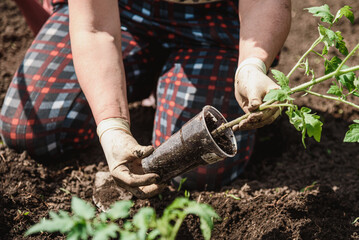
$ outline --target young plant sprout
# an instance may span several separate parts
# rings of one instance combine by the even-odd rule
[[[26,232],[25,236],[41,232],[60,232],[66,235],[68,239],[89,239],[90,237],[95,240],[103,240],[115,238],[124,239],[137,239],[142,240],[149,239],[174,240],[185,218],[190,214],[198,216],[200,221],[200,226],[204,239],[209,240],[214,225],[214,221],[220,219],[212,207],[207,204],[202,203],[198,203],[185,197],[177,198],[165,209],[162,216],[158,217],[154,209],[150,207],[143,207],[130,219],[130,210],[134,202],[127,200],[117,201],[105,212],[103,212],[96,216],[94,207],[88,203],[74,196],[71,203],[72,214],[64,211],[59,211],[59,213],[49,212],[51,219],[43,219],[38,223],[33,226]],[[117,223],[121,218],[124,222],[121,227]]]
[[[320,19],[322,23],[318,26],[319,36],[293,67],[287,75],[277,70],[272,70],[273,77],[275,78],[280,86],[280,89],[271,90],[264,98],[264,103],[259,107],[258,111],[262,111],[269,108],[277,108],[284,109],[289,118],[290,123],[302,134],[302,142],[305,147],[305,136],[312,137],[318,142],[320,142],[323,123],[319,120],[319,116],[312,112],[311,108],[305,107],[299,108],[294,102],[295,99],[290,95],[300,92],[307,94],[343,103],[359,109],[359,105],[349,100],[349,96],[359,97],[359,79],[354,72],[359,70],[359,65],[349,67],[345,64],[354,54],[359,49],[359,43],[349,52],[340,31],[333,32],[332,26],[339,21],[344,15],[352,24],[354,21],[354,16],[350,6],[345,6],[338,11],[335,16],[330,11],[328,4],[319,7],[313,7],[305,9]],[[318,77],[310,67],[308,59],[310,54],[320,57],[324,61],[325,71],[324,76]],[[311,76],[311,80],[298,86],[294,87],[289,86],[291,75],[299,68],[304,69],[305,75]],[[359,120],[354,120],[354,124],[350,125],[343,142],[359,142]],[[219,127],[211,132],[214,136],[218,135],[227,128],[231,128],[250,116],[250,112],[240,117]],[[312,90],[312,87],[330,79],[334,80],[327,92],[328,95],[319,93]],[[336,56],[329,59],[327,57],[328,51],[331,47],[335,47],[344,57],[343,60]],[[313,49],[322,43],[323,45],[321,53]]]

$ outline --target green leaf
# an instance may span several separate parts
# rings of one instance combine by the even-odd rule
[[[129,200],[121,200],[123,201],[118,201],[114,203],[106,213],[107,217],[112,220],[116,220],[122,218],[120,219],[126,218],[129,216],[129,212],[131,207],[133,206],[133,202]]]
[[[337,86],[335,82],[332,83],[334,84],[332,84],[327,92],[328,94],[332,94],[336,96],[341,97],[342,95],[343,94],[341,89]]]
[[[143,207],[145,208],[142,208],[137,212],[133,218],[133,224],[139,229],[137,233],[137,236],[139,240],[145,240],[146,238],[147,232],[151,225],[151,223],[155,222],[156,218],[155,210],[153,208],[147,207]]]
[[[161,233],[158,229],[155,229],[148,234],[148,239],[151,240],[157,239],[158,235],[159,237]]]
[[[192,214],[197,215],[200,219],[200,226],[202,233],[202,234],[206,240],[209,240],[211,236],[211,232],[213,228],[213,219],[220,219],[216,212],[214,211],[212,207],[206,204],[203,204],[195,202],[191,202],[190,206],[184,209],[187,214]]]
[[[355,87],[355,88],[359,89],[359,78],[356,77],[353,82],[353,83]]]
[[[359,120],[354,120],[354,124],[352,124],[349,126],[349,130],[347,131],[343,141],[346,142],[359,142]]]
[[[321,40],[325,45],[327,47],[331,46],[335,46],[335,45],[340,39],[337,34],[333,31],[321,25],[320,24],[318,28],[319,32],[319,33],[322,39]]]
[[[43,219],[38,223],[34,225],[29,229],[26,231],[25,236],[44,231],[49,232],[55,232],[60,231],[58,232],[64,233],[68,232],[71,230],[75,223],[73,219],[66,212],[62,211],[61,210],[58,214],[54,212],[49,212],[51,219]]]
[[[177,191],[178,193],[181,189],[183,184],[184,184],[187,179],[186,176],[185,178],[181,178],[179,185],[177,189]]]
[[[338,31],[334,33],[337,35],[337,40],[335,46],[339,51],[341,53],[346,56],[348,55],[348,50],[346,46],[346,44],[343,40],[343,38],[340,31]]]
[[[336,13],[336,14],[335,18],[333,22],[334,23],[336,22],[344,16],[348,19],[349,19],[352,24],[354,23],[354,15],[352,11],[350,10],[353,8],[347,5],[343,7]]]
[[[119,226],[117,224],[113,223],[109,223],[101,225],[101,227],[97,228],[93,237],[93,240],[107,240],[111,238],[115,238],[120,230]]]
[[[72,199],[71,203],[71,207],[72,211],[75,215],[79,216],[87,220],[94,218],[95,214],[95,208],[90,204],[79,198],[74,196]]]
[[[303,115],[304,115],[305,125],[307,131],[307,135],[310,137],[314,137],[314,139],[318,142],[320,142],[321,137],[322,127],[323,123],[319,120],[320,118],[319,116],[310,113],[304,112]]]
[[[351,90],[355,89],[354,80],[355,82],[355,76],[354,72],[350,72],[348,73],[336,76],[336,79],[348,89],[348,91],[353,91]],[[343,66],[341,69],[344,69],[342,70],[349,68],[348,66],[344,65]]]
[[[303,125],[303,118],[301,112],[295,109],[295,110],[292,108],[288,108],[288,110],[286,112],[287,116],[288,115],[290,123],[295,127],[297,131],[302,131]]]
[[[123,240],[138,240],[136,233],[128,231],[121,231],[120,235],[120,239]]]
[[[328,52],[328,47],[326,45],[323,47],[322,54],[323,56],[327,54]]]
[[[305,9],[309,11],[309,12],[313,14],[313,16],[320,17],[322,22],[325,22],[331,24],[334,18],[334,16],[330,11],[330,9],[328,5],[326,4],[319,7],[315,7],[307,8]]]
[[[294,100],[289,96],[288,91],[281,89],[271,89],[268,94],[264,97],[263,101],[265,102],[273,100],[277,101]]]
[[[324,66],[325,64],[325,74],[328,74],[335,71],[338,67],[342,61],[342,60],[335,56],[330,60],[331,61],[325,60]]]
[[[285,74],[280,71],[274,69],[270,72],[272,72],[273,76],[278,82],[278,84],[282,87],[287,87],[289,83],[289,78],[287,78]]]

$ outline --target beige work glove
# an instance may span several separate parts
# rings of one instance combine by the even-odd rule
[[[247,58],[239,65],[235,75],[235,96],[237,101],[244,111],[247,113],[251,112],[250,116],[237,125],[233,127],[233,131],[240,130],[249,130],[259,128],[271,123],[278,117],[280,112],[278,108],[273,108],[258,112],[253,112],[262,104],[262,100],[267,93],[272,89],[277,89],[280,87],[272,81],[266,74],[266,67],[263,61],[257,58]]]
[[[157,185],[156,181],[161,177],[154,173],[144,174],[141,163],[141,159],[150,155],[154,150],[152,146],[143,146],[139,145],[132,135],[130,131],[129,123],[125,120],[120,118],[109,118],[111,119],[106,119],[100,122],[97,127],[97,132],[112,176],[119,186],[133,193],[137,198],[146,198],[151,197],[161,192],[165,186],[161,185]]]

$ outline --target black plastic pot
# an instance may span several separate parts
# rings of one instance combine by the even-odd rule
[[[158,173],[161,177],[161,181],[164,182],[172,178],[182,174],[200,165],[204,165],[211,164],[224,159],[227,157],[233,157],[237,151],[237,143],[233,132],[230,128],[225,130],[221,136],[214,139],[211,134],[211,132],[223,123],[227,122],[226,120],[218,110],[211,106],[205,106],[202,111],[184,125],[182,127],[179,131],[174,134],[157,148],[150,156],[142,160],[142,166],[146,174],[147,173]]]

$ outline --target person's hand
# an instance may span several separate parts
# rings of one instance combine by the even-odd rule
[[[258,112],[253,112],[262,104],[262,100],[267,93],[272,89],[276,89],[280,87],[272,81],[266,74],[266,68],[264,62],[257,58],[248,58],[241,63],[236,71],[235,80],[235,96],[238,103],[246,113],[251,113],[249,117],[237,125],[233,127],[233,131],[240,130],[248,130],[262,127],[273,122],[278,117],[280,112],[278,108],[273,108]]]
[[[141,163],[141,159],[150,155],[153,151],[153,146],[140,146],[131,134],[128,122],[120,118],[111,118],[101,121],[98,126],[97,130],[104,153],[108,163],[111,174],[119,186],[133,193],[137,198],[146,198],[154,196],[163,190],[164,186],[155,184],[159,178],[159,175],[154,173],[144,174]]]

